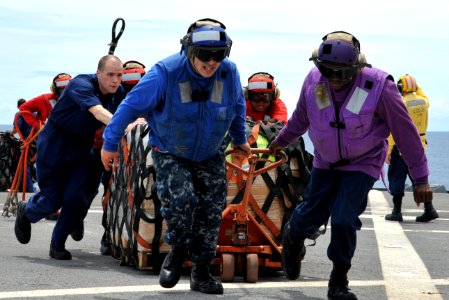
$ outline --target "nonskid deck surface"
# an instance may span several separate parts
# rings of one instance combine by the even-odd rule
[[[98,196],[94,201],[85,222],[85,235],[83,241],[75,242],[69,237],[66,246],[72,253],[73,261],[58,261],[50,258],[48,254],[51,234],[55,221],[43,220],[32,226],[32,237],[29,244],[23,245],[17,242],[14,235],[14,217],[0,219],[0,238],[2,242],[0,257],[2,284],[0,288],[0,299],[23,299],[30,298],[75,299],[142,299],[152,297],[156,299],[209,299],[210,295],[190,291],[188,268],[174,289],[165,289],[159,286],[159,278],[150,271],[144,271],[128,266],[120,266],[119,262],[111,256],[102,256],[99,252],[100,241],[103,231],[101,224],[102,211],[100,198]],[[449,238],[449,193],[434,193],[434,204],[441,218],[428,223],[415,223],[415,217],[423,212],[423,206],[417,208],[410,193],[406,193],[403,203],[404,222],[400,223],[384,221],[384,216],[391,212],[392,203],[389,195],[384,191],[373,190],[370,194],[370,198],[366,212],[361,216],[362,230],[358,232],[358,245],[349,275],[350,287],[360,299],[449,299],[449,262],[446,258]],[[282,272],[274,271],[260,272],[257,283],[245,283],[243,277],[236,275],[234,283],[224,283],[225,292],[223,296],[227,299],[326,299],[328,277],[332,266],[326,255],[330,234],[330,227],[327,233],[318,238],[316,246],[307,248],[307,254],[303,262],[301,277],[295,281],[288,281]],[[8,193],[0,193],[0,204],[5,202]]]

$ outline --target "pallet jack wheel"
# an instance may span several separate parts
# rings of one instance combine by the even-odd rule
[[[222,282],[232,282],[234,281],[235,269],[235,256],[232,254],[227,253],[223,253],[222,255],[222,259],[220,271],[221,279]]]
[[[257,253],[250,253],[246,255],[246,272],[245,281],[249,283],[256,283],[258,279],[258,272],[259,266],[258,257]]]

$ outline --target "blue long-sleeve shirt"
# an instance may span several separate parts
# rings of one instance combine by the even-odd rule
[[[155,64],[131,91],[120,105],[104,133],[104,140],[103,148],[108,151],[115,152],[126,127],[138,117],[145,116],[151,128],[149,142],[159,150],[194,161],[201,161],[217,154],[225,135],[229,131],[233,143],[237,145],[246,143],[245,126],[245,106],[239,74],[234,63],[226,59],[222,61],[215,74],[210,78],[205,78],[194,72],[188,59],[182,54],[177,53]]]

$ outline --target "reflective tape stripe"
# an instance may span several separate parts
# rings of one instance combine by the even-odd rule
[[[56,81],[55,84],[56,82],[56,87],[60,88],[63,87],[67,86],[70,80],[62,80],[60,81]]]
[[[191,86],[189,81],[185,81],[187,82],[180,82],[179,85],[181,95],[181,102],[184,103],[188,103],[192,102],[191,94],[192,92]]]
[[[192,42],[194,43],[204,41],[220,41],[220,33],[219,31],[215,31],[210,30],[206,31],[192,32]]]
[[[415,100],[407,101],[406,104],[407,107],[418,106],[422,105],[426,105],[426,101],[422,99],[417,99]]]
[[[135,80],[139,81],[141,78],[141,74],[139,73],[124,73],[122,76],[122,81],[128,81]]]
[[[222,103],[223,91],[224,82],[217,80],[215,80],[212,92],[211,98],[211,102],[215,103],[220,104]]]
[[[406,76],[405,78],[406,88],[407,91],[415,91],[417,88],[416,79],[410,76]]]
[[[355,114],[359,114],[361,109],[367,98],[368,94],[369,93],[359,87],[357,87],[351,97],[346,108],[350,111]]]
[[[249,82],[248,86],[248,90],[263,89],[268,89],[268,82],[262,81],[259,81],[255,82]]]

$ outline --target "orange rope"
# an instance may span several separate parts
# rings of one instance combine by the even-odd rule
[[[18,120],[20,116],[28,114],[33,116],[35,115],[28,111],[19,111],[16,115],[14,121],[14,127],[20,138],[23,143],[21,147],[22,148],[21,155],[19,161],[11,187],[9,190],[9,196],[16,195],[19,189],[20,183],[22,183],[22,200],[24,201],[26,196],[27,166],[30,147],[37,138],[44,126],[42,121],[38,121],[37,125],[33,126],[29,135],[27,138],[24,137],[18,125]],[[35,161],[35,155],[29,161]]]

